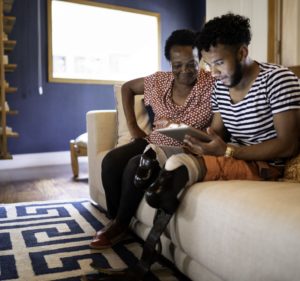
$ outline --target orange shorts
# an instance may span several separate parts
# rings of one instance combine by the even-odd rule
[[[275,180],[282,176],[282,168],[270,165],[266,162],[262,161],[246,161],[228,157],[202,156],[206,167],[206,174],[203,181],[226,180]]]

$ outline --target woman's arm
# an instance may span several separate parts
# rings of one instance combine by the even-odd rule
[[[121,89],[122,95],[122,100],[124,112],[127,122],[128,128],[130,133],[133,138],[142,138],[146,136],[146,134],[143,130],[142,131],[138,125],[135,114],[134,109],[134,96],[137,95],[143,95],[144,93],[144,78],[139,78],[127,82],[123,84]]]

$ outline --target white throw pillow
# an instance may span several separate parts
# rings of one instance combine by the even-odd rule
[[[120,146],[130,142],[131,138],[127,125],[127,123],[124,112],[122,103],[121,88],[122,85],[118,84],[114,85],[114,92],[116,105],[117,115],[117,129],[118,135],[117,142],[116,146]],[[151,126],[148,113],[147,112],[144,105],[143,99],[143,95],[138,95],[136,96],[135,97],[135,112],[139,127],[143,130],[148,134],[151,130]]]
[[[77,146],[86,147],[87,147],[88,139],[88,134],[86,133],[84,133],[80,135],[75,139],[75,141],[77,145]]]
[[[295,182],[299,182],[300,184],[300,152],[299,154],[288,161],[287,162],[285,168],[283,181]]]

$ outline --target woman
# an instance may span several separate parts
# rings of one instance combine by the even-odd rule
[[[149,76],[129,81],[122,86],[122,100],[129,130],[134,141],[124,146],[119,147],[109,152],[103,160],[102,165],[102,180],[106,195],[108,214],[112,221],[105,227],[97,232],[90,245],[92,248],[101,249],[108,248],[121,241],[136,210],[144,194],[143,188],[148,187],[156,178],[168,156],[178,152],[175,148],[182,148],[182,143],[161,134],[155,130],[168,126],[169,122],[176,123],[184,123],[199,129],[205,129],[210,125],[212,115],[210,104],[210,96],[214,80],[210,74],[199,68],[200,53],[195,45],[196,41],[196,34],[188,30],[178,30],[173,32],[167,40],[165,46],[165,57],[171,63],[172,72],[157,72]],[[151,108],[154,114],[153,130],[148,136],[139,128],[134,112],[134,95],[144,95],[144,101],[147,108]]]

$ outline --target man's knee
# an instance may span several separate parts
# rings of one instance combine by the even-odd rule
[[[180,154],[173,155],[169,157],[165,164],[165,170],[170,171],[176,170],[177,169],[181,166],[185,166],[188,172],[188,176],[189,180],[187,184],[188,185],[190,185],[194,183],[203,179],[206,170],[203,164],[202,158],[197,159],[194,155],[184,153],[180,153]]]

